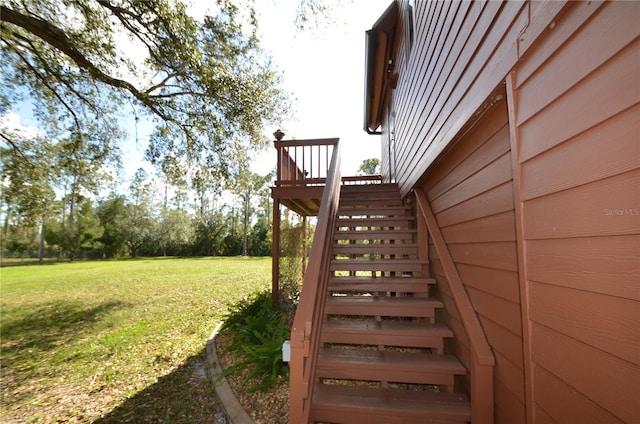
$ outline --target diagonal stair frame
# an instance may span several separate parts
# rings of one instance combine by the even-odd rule
[[[316,373],[318,380],[315,384],[311,405],[311,421],[321,423],[466,423],[471,421],[471,410],[468,396],[454,392],[455,375],[464,375],[467,371],[456,358],[444,353],[444,340],[453,336],[451,329],[436,322],[435,311],[443,306],[442,302],[429,297],[429,287],[436,281],[420,274],[423,265],[418,257],[418,249],[414,241],[416,233],[411,208],[403,204],[397,185],[393,184],[346,186],[342,188],[332,256],[330,281],[320,339],[322,343],[317,360]]]

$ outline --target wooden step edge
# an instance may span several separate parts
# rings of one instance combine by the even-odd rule
[[[441,393],[361,387],[355,387],[321,384],[314,384],[311,412],[311,420],[316,421],[350,423],[387,424],[412,423],[416,424],[429,423],[435,420],[441,420],[453,423],[465,423],[471,420],[471,411],[469,399],[466,395],[457,393]]]
[[[467,375],[467,370],[454,355],[440,355],[416,352],[381,351],[375,350],[340,349],[320,348],[317,363],[319,368],[344,368],[348,369],[359,368],[371,368],[377,370],[382,369],[412,371],[418,372],[427,371],[431,373],[436,373],[456,375]]]

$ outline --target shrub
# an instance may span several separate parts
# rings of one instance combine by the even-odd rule
[[[250,387],[250,391],[262,390],[272,387],[281,378],[288,379],[289,373],[288,365],[282,361],[282,344],[290,336],[290,331],[287,325],[286,313],[280,308],[272,304],[270,291],[261,291],[248,298],[242,300],[231,306],[222,327],[221,331],[231,335],[232,340],[228,350],[235,354],[239,361],[225,370],[222,376],[226,376],[246,368],[250,370],[244,378],[245,385],[255,378],[258,382]]]

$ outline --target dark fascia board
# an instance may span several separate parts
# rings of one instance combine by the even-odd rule
[[[377,130],[379,126],[372,128],[374,117],[371,116],[372,110],[372,103],[375,91],[381,92],[382,86],[375,86],[374,80],[375,66],[377,62],[376,57],[379,34],[382,33],[390,34],[395,31],[398,14],[398,6],[396,1],[393,1],[373,26],[371,30],[366,31],[365,36],[365,61],[364,114],[364,130],[369,134],[381,134]],[[383,101],[384,96],[377,101]]]

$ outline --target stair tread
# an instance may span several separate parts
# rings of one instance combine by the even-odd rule
[[[369,350],[345,349],[338,349],[320,348],[318,358],[318,367],[325,367],[329,366],[336,367],[352,368],[361,367],[373,367],[379,370],[383,368],[390,369],[405,369],[417,372],[427,370],[431,372],[436,372],[459,375],[466,375],[466,370],[459,360],[452,355],[440,355],[417,352],[405,352]]]
[[[388,320],[384,321],[366,320],[324,320],[321,332],[338,332],[364,334],[369,332],[399,334],[400,335],[413,334],[420,334],[437,335],[443,337],[452,337],[453,333],[446,325],[406,321],[396,321]]]
[[[436,280],[430,277],[412,276],[405,276],[401,277],[391,276],[381,276],[377,277],[363,276],[332,276],[328,279],[330,284],[361,284],[378,283],[403,284],[407,282],[417,284],[436,284]]]
[[[427,423],[435,419],[448,419],[464,422],[471,419],[471,412],[469,400],[466,395],[458,393],[440,393],[424,391],[415,391],[318,384],[314,387],[312,403],[312,419],[320,421],[340,416],[340,423],[357,423],[361,422],[376,423],[400,423],[404,422],[421,423]]]
[[[371,305],[371,308],[375,308],[376,305],[385,304],[412,305],[424,305],[425,307],[442,308],[444,304],[440,301],[432,298],[423,297],[423,298],[416,297],[396,296],[392,297],[388,296],[359,296],[348,295],[344,296],[330,296],[327,300],[327,304],[356,305]]]

